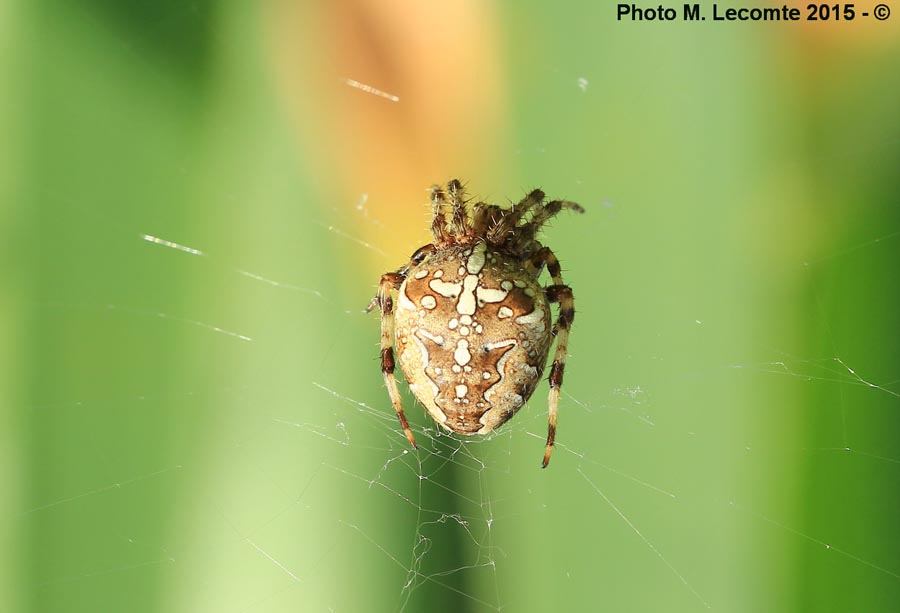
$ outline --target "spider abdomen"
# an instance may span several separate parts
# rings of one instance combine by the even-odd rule
[[[552,339],[550,308],[543,290],[532,273],[518,257],[480,242],[435,251],[424,261],[409,270],[399,290],[395,313],[394,345],[397,349],[400,366],[414,394],[436,421],[451,430],[463,434],[484,434],[507,421],[525,404],[540,380]]]
[[[562,210],[585,212],[579,204],[564,200],[545,201],[543,191],[535,189],[509,208],[467,200],[460,180],[450,180],[445,189],[435,184],[431,188],[433,242],[417,249],[405,266],[382,275],[377,293],[366,311],[379,307],[381,315],[381,372],[392,404],[407,439],[414,448],[418,445],[404,411],[395,373],[395,353],[413,393],[435,419],[446,428],[462,434],[486,434],[509,419],[528,401],[543,371],[551,343],[556,338],[556,348],[548,379],[548,432],[542,466],[547,467],[554,446],[559,402],[565,367],[569,334],[575,315],[573,290],[563,282],[560,263],[551,249],[537,241],[538,231]],[[542,288],[537,280],[543,269],[551,276],[552,284]],[[551,328],[550,303],[559,305],[559,315]],[[392,292],[398,293],[396,307]]]

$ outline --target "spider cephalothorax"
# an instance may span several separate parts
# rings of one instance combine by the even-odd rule
[[[470,205],[458,180],[452,180],[445,190],[435,185],[431,189],[433,243],[416,250],[409,263],[395,272],[385,273],[369,309],[379,306],[382,317],[381,349],[383,374],[393,404],[408,440],[416,445],[402,408],[394,372],[394,347],[411,390],[438,424],[460,434],[486,434],[511,418],[528,400],[541,377],[554,336],[558,343],[548,379],[550,384],[548,437],[542,466],[547,466],[554,443],[559,395],[566,358],[568,334],[575,315],[572,290],[562,282],[559,263],[551,250],[537,242],[537,233],[546,222],[563,209],[584,210],[573,202],[555,200],[544,203],[544,193],[536,189],[509,209],[481,202]],[[543,288],[537,280],[545,265],[554,283]],[[550,302],[560,304],[557,322],[551,325]],[[396,307],[390,292],[397,291]]]

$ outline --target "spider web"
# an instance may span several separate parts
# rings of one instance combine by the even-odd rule
[[[558,443],[549,469],[539,470],[546,430],[546,383],[514,420],[488,437],[466,438],[441,432],[400,384],[419,450],[409,449],[380,381],[377,316],[362,313],[376,282],[369,271],[396,269],[389,220],[378,218],[365,184],[352,199],[336,202],[316,180],[291,178],[303,160],[270,108],[252,99],[217,108],[194,151],[176,142],[197,115],[187,77],[162,60],[142,59],[141,45],[155,30],[109,24],[100,9],[82,7],[46,20],[65,42],[100,32],[109,39],[68,58],[58,46],[51,83],[94,72],[93,86],[124,70],[113,48],[147,72],[135,92],[163,91],[156,103],[183,121],[155,134],[169,120],[163,110],[144,132],[125,112],[97,131],[96,98],[86,95],[55,128],[66,135],[83,121],[101,142],[81,166],[70,149],[44,155],[41,186],[33,188],[35,242],[19,252],[34,255],[33,280],[20,279],[20,309],[31,313],[19,424],[29,433],[8,446],[24,468],[9,513],[25,560],[4,610],[290,611],[772,610],[829,609],[838,590],[847,592],[845,604],[890,610],[900,597],[900,570],[890,518],[896,515],[900,451],[896,439],[900,391],[894,336],[897,279],[888,272],[900,249],[900,221],[876,223],[841,209],[856,225],[811,256],[770,242],[750,243],[750,256],[730,256],[723,237],[759,203],[745,202],[731,216],[680,200],[680,212],[659,211],[660,191],[623,189],[641,177],[596,177],[589,166],[554,169],[548,158],[578,158],[548,132],[533,135],[517,152],[523,168],[544,168],[568,197],[587,206],[585,218],[560,218],[546,234],[576,295],[578,309],[561,405]],[[597,105],[607,74],[565,68],[542,83],[572,107]],[[178,8],[150,23],[206,24],[220,43],[241,37],[243,12],[220,18],[204,3]],[[833,153],[859,168],[896,149],[897,139],[876,138]],[[136,139],[173,139],[156,154],[129,164],[118,155],[116,128]],[[372,96],[372,104],[404,104],[403,96],[368,84],[364,75],[341,75],[349,95]],[[694,246],[677,237],[696,221],[705,228]],[[720,195],[727,183],[703,185]],[[125,94],[113,108],[137,102]]]

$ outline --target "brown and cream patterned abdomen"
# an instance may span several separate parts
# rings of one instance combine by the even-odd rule
[[[400,288],[395,313],[395,346],[402,369],[414,394],[436,420],[448,429],[463,434],[484,434],[507,421],[522,407],[540,379],[552,339],[550,309],[542,288],[524,271],[522,263],[508,255],[492,251],[483,243],[442,251],[411,269]]]

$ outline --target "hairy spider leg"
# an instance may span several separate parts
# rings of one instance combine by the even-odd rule
[[[489,240],[494,241],[505,242],[506,238],[515,230],[523,216],[528,212],[537,207],[542,203],[545,196],[544,192],[539,189],[534,189],[520,201],[507,210],[497,223],[492,227],[488,233]]]
[[[453,232],[458,239],[469,235],[472,228],[472,223],[469,219],[466,207],[466,202],[464,198],[464,189],[459,180],[453,179],[448,184],[448,191],[452,208],[451,227]]]
[[[580,214],[585,212],[584,208],[580,205],[571,201],[557,200],[553,200],[545,204],[543,208],[536,210],[534,216],[526,225],[531,227],[534,235],[541,229],[544,224],[563,210],[569,209]]]
[[[536,237],[543,225],[553,217],[565,209],[571,210],[580,214],[584,212],[584,208],[574,202],[555,200],[547,203],[541,208],[536,210],[531,220],[520,226],[517,231],[512,249],[520,253],[528,253],[535,245],[536,241]],[[540,243],[535,246],[539,249],[541,248]]]
[[[417,448],[417,444],[410,428],[402,407],[401,398],[396,378],[394,374],[395,366],[393,347],[393,332],[394,324],[392,291],[398,290],[406,278],[403,274],[395,272],[382,275],[377,294],[373,301],[379,306],[381,314],[381,351],[382,373],[394,409],[407,438],[414,448]]]
[[[450,242],[451,236],[448,230],[448,226],[446,213],[447,201],[445,192],[439,185],[432,185],[430,189],[430,198],[432,206],[432,217],[431,232],[435,243],[441,247],[445,246]]]
[[[545,265],[555,284],[544,289],[550,303],[559,302],[559,314],[552,333],[557,337],[557,344],[549,376],[550,390],[548,400],[548,434],[542,467],[546,468],[549,463],[555,440],[559,399],[567,355],[568,338],[575,314],[573,293],[570,287],[564,284],[558,259],[549,248],[543,246],[532,258],[531,262],[538,271]]]
[[[478,202],[473,207],[473,227],[472,232],[474,236],[486,236],[488,232],[491,228],[495,227],[507,212],[499,206],[482,202]]]

